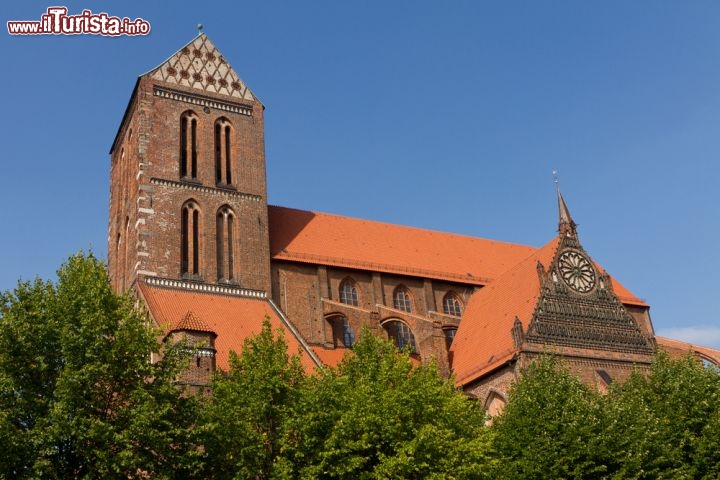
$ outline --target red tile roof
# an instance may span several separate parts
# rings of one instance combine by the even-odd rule
[[[517,350],[512,339],[511,330],[517,317],[526,332],[540,294],[540,283],[537,271],[538,260],[547,271],[561,240],[558,236],[545,246],[535,251],[492,283],[473,294],[464,313],[451,348],[456,382],[460,385],[466,384],[502,365],[512,358]],[[646,306],[644,302],[633,295],[622,284],[612,279],[614,293],[626,304]],[[597,270],[602,270],[600,266],[596,264]]]
[[[215,333],[208,325],[195,315],[193,311],[188,311],[185,316],[180,319],[176,324],[170,327],[168,331],[197,331],[202,332]]]
[[[317,346],[313,346],[312,348],[316,355],[321,360],[324,365],[331,367],[337,367],[342,360],[346,354],[352,354],[352,350],[347,348],[342,348],[328,349],[321,347]]]
[[[659,347],[668,352],[672,356],[682,355],[691,352],[699,356],[704,359],[709,361],[718,366],[720,366],[720,350],[715,349],[708,347],[700,346],[681,341],[658,336],[656,336],[656,341]]]
[[[547,269],[559,244],[559,238],[555,238],[545,246],[535,251],[492,283],[473,294],[466,308],[451,347],[455,377],[457,385],[463,385],[500,366],[510,360],[516,351],[511,333],[516,317],[520,320],[526,332],[540,293],[540,283],[537,271],[538,260]]]
[[[484,285],[532,253],[536,248],[526,246],[459,235],[321,213],[269,206],[270,243],[271,255],[274,260],[285,260],[368,270],[460,282],[477,285]]]
[[[230,350],[240,353],[245,339],[260,332],[264,319],[268,318],[274,332],[278,329],[283,330],[289,354],[300,353],[303,366],[311,372],[316,366],[311,356],[283,321],[267,299],[225,295],[151,286],[141,281],[139,285],[139,291],[147,306],[152,317],[159,326],[167,331],[187,318],[189,312],[193,312],[193,316],[202,320],[206,328],[218,335],[215,343],[217,368],[228,370]]]
[[[539,250],[533,247],[466,236],[322,213],[299,210],[276,206],[269,206],[270,246],[272,259],[360,269],[445,280],[475,285],[485,285]],[[622,302],[635,305],[648,306],[636,297],[617,281],[613,279],[614,290]]]

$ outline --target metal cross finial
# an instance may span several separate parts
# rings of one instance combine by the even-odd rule
[[[203,26],[200,22],[197,26],[198,31],[199,35],[201,32],[202,34]]]
[[[557,170],[553,170],[552,172],[553,178],[554,183],[557,185],[559,184],[558,172]]]

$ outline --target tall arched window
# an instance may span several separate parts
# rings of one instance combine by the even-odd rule
[[[448,315],[457,316],[462,316],[462,305],[458,296],[456,293],[451,291],[446,294],[443,299],[443,312]]]
[[[341,315],[328,318],[332,326],[333,332],[333,340],[335,347],[341,347],[352,348],[355,342],[355,334],[346,317]]]
[[[386,330],[390,339],[395,343],[400,350],[407,348],[409,348],[410,352],[416,355],[417,351],[417,348],[414,335],[409,326],[403,322],[398,320],[391,320],[384,323],[383,326]]]
[[[340,285],[339,291],[340,297],[340,302],[350,305],[357,306],[359,305],[359,301],[357,288],[352,280],[348,278],[342,281]]]
[[[123,253],[123,261],[121,266],[122,276],[122,288],[125,289],[126,287],[125,282],[127,278],[128,269],[127,266],[128,259],[129,229],[130,221],[129,216],[126,216],[125,223],[125,232],[124,236],[125,242]]]
[[[457,331],[457,327],[448,327],[443,329],[444,337],[445,335],[446,348],[449,350],[455,337]]]
[[[393,306],[394,308],[408,312],[412,312],[412,304],[410,294],[408,290],[405,286],[401,285],[396,287],[393,294]]]
[[[198,120],[196,115],[191,111],[186,111],[181,115],[180,124],[180,178],[197,179],[197,126]]]
[[[229,206],[223,206],[218,211],[216,218],[216,241],[217,263],[217,275],[218,281],[232,281],[234,277],[234,214],[232,210]]]
[[[499,416],[503,411],[507,403],[505,398],[500,393],[495,391],[491,391],[486,399],[485,404],[485,408],[489,416],[492,418]]]
[[[199,248],[199,209],[197,205],[194,201],[190,200],[183,205],[181,216],[181,275],[193,277],[199,276],[200,267],[199,264],[200,259]]]
[[[222,117],[215,122],[214,132],[215,154],[215,170],[216,184],[232,185],[231,141],[232,137],[232,129],[229,121],[226,118]]]

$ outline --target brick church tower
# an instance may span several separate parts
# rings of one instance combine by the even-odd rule
[[[159,66],[139,77],[111,149],[111,177],[108,259],[111,282],[117,292],[132,288],[139,276],[157,277],[268,292],[270,288],[270,267],[266,189],[263,107],[205,34],[200,34]]]

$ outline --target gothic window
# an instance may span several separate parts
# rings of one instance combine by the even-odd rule
[[[462,316],[462,308],[460,300],[457,294],[451,291],[446,294],[443,299],[443,312],[448,315],[457,316]]]
[[[186,277],[198,277],[200,268],[199,263],[200,259],[199,248],[199,209],[197,205],[194,201],[190,200],[183,205],[181,215],[181,274]]]
[[[216,242],[217,264],[217,275],[218,281],[231,282],[234,278],[234,225],[235,221],[234,214],[231,208],[227,206],[223,206],[218,211],[216,218]]]
[[[383,324],[383,326],[388,333],[389,338],[393,341],[400,350],[409,349],[410,353],[417,354],[417,349],[414,334],[408,325],[398,320],[391,320]]]
[[[181,115],[180,124],[180,178],[197,179],[197,126],[198,120],[196,115],[191,111],[186,111]]]
[[[444,335],[447,349],[449,350],[451,346],[457,331],[457,327],[448,327],[443,330]]]
[[[596,383],[599,393],[607,394],[611,385],[614,381],[608,372],[602,369],[598,369],[595,371],[597,376]]]
[[[495,391],[491,391],[486,400],[485,405],[486,410],[489,416],[492,418],[496,417],[502,413],[505,407],[507,402],[503,395]]]
[[[402,310],[408,312],[412,311],[410,294],[407,288],[401,285],[397,287],[394,291],[393,296],[393,306],[395,309]]]
[[[216,184],[221,185],[232,185],[232,165],[231,148],[232,130],[229,122],[226,118],[222,117],[215,122],[214,133],[215,155],[215,174]]]
[[[358,291],[354,283],[351,279],[346,279],[341,282],[339,290],[340,296],[340,302],[346,304],[355,306],[359,305]]]
[[[335,347],[341,347],[352,348],[355,342],[355,334],[346,317],[342,316],[337,316],[330,319],[333,329],[333,339]]]
[[[122,262],[119,264],[122,275],[121,279],[122,281],[121,288],[125,289],[126,287],[125,282],[127,274],[128,245],[130,218],[129,220],[129,216],[126,216],[125,221],[124,236],[124,240],[125,244],[123,247],[123,251]],[[119,232],[117,239],[119,244],[121,241],[121,235]]]

